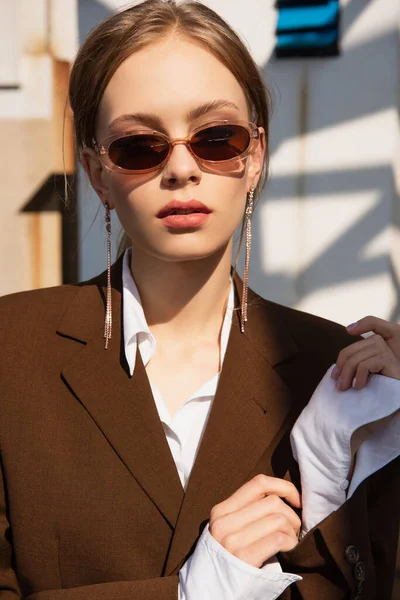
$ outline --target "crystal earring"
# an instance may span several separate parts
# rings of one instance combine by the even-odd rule
[[[111,285],[111,222],[110,209],[109,205],[106,201],[104,204],[105,208],[105,218],[107,241],[107,281],[106,304],[106,309],[104,329],[105,349],[107,349],[110,338],[111,340],[112,326],[112,308]]]
[[[252,233],[251,228],[251,221],[254,205],[254,198],[255,186],[253,185],[248,193],[246,210],[245,215],[245,242],[246,246],[245,251],[245,261],[244,268],[243,285],[241,305],[241,332],[244,333],[245,329],[245,324],[248,319],[247,311],[248,307],[247,303],[248,295],[248,281]]]

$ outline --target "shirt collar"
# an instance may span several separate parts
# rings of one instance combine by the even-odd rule
[[[132,276],[130,267],[131,247],[125,253],[123,257],[122,282],[123,306],[123,326],[124,346],[125,354],[131,376],[132,376],[135,368],[136,354],[138,343],[144,365],[146,365],[154,354],[156,347],[156,341],[148,326],[137,287]],[[228,342],[234,307],[234,287],[231,279],[231,285],[228,300],[227,308],[221,332],[220,350],[221,354],[221,366],[224,358]]]
[[[130,265],[131,249],[128,249],[125,253],[123,259],[122,281],[123,287],[123,328],[125,354],[131,376],[133,375],[136,357],[137,345],[139,343],[143,361],[146,366],[155,351],[156,341],[149,329],[143,309],[139,293],[131,273]]]

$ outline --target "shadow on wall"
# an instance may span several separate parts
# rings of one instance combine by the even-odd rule
[[[397,301],[392,314],[380,315],[393,319],[400,318],[400,304],[399,283],[396,279],[389,254],[383,249],[369,258],[366,249],[370,242],[382,234],[393,221],[393,206],[397,201],[393,170],[383,133],[376,138],[361,140],[358,128],[355,139],[351,139],[355,120],[374,118],[397,108],[396,52],[397,44],[396,22],[393,29],[353,47],[345,48],[339,59],[322,59],[279,61],[273,58],[262,68],[263,76],[277,98],[271,122],[270,143],[272,173],[255,217],[250,285],[264,297],[289,305],[298,305],[309,295],[317,291],[356,280],[361,283],[372,276],[386,274],[393,279]],[[324,248],[318,256],[294,273],[286,270],[269,272],[265,247],[265,223],[271,208],[291,201],[307,221],[311,203],[331,203],[328,214],[332,216],[332,203],[338,202],[342,212],[344,198],[349,204],[359,201],[364,195],[366,207],[356,222],[350,222],[328,246],[321,244]],[[319,228],[326,228],[327,238],[332,224],[319,219],[318,224],[319,231],[312,231],[309,224],[300,231],[296,239],[286,230],[285,221],[281,221],[280,247],[274,247],[273,251],[279,255],[288,245],[293,247],[293,255],[302,253],[302,244],[309,245],[305,235],[324,237]],[[353,0],[343,8],[342,33],[343,38],[349,29],[367,7],[364,0]],[[274,175],[274,158],[285,152],[296,136],[306,135],[293,150],[293,164],[284,163],[284,175]],[[372,154],[364,151],[363,144],[371,144],[375,149]],[[337,145],[337,168],[333,149],[329,147],[331,142]],[[387,119],[384,131],[391,136]],[[349,133],[348,139],[338,130],[344,132],[347,126]],[[368,206],[368,199],[374,197],[373,206]],[[393,146],[394,133],[387,143]],[[312,169],[315,162],[322,167]],[[339,139],[344,141],[341,147],[338,143]],[[319,136],[322,140],[317,148]]]
[[[390,269],[389,257],[385,255],[374,256],[370,258],[364,258],[363,253],[370,240],[378,236],[391,218],[390,209],[394,191],[388,184],[394,180],[391,167],[379,167],[370,169],[317,173],[307,173],[308,188],[306,193],[308,202],[320,202],[323,195],[323,202],[336,202],[330,197],[342,193],[361,192],[375,190],[379,181],[386,182],[388,188],[386,198],[381,187],[378,192],[379,198],[371,209],[347,229],[340,237],[336,239],[309,265],[298,272],[296,279],[296,291],[297,300],[319,289],[354,280],[355,274],[359,278],[377,275]],[[290,294],[289,287],[293,279],[288,273],[266,274],[257,258],[261,256],[260,248],[256,247],[252,256],[251,277],[258,283],[267,276],[268,298],[274,301],[281,301],[282,293]],[[287,187],[297,185],[294,177],[275,177],[269,188],[267,202],[277,202],[284,203],[288,201]],[[282,232],[282,244],[288,243],[283,230]],[[258,230],[256,240],[262,240],[262,232]],[[255,218],[255,226],[260,225]]]
[[[298,155],[294,156],[295,164],[287,164],[290,175],[274,175],[274,157],[300,134],[317,135],[327,129],[345,125],[363,117],[367,118],[395,107],[397,91],[393,79],[393,69],[387,57],[394,56],[397,43],[397,32],[393,23],[393,30],[377,36],[373,39],[344,50],[339,59],[324,59],[279,61],[272,59],[261,69],[267,83],[272,80],[279,93],[271,124],[270,145],[272,160],[272,174],[255,216],[250,281],[250,285],[264,297],[289,305],[297,305],[311,293],[357,279],[361,282],[371,276],[393,272],[388,254],[383,253],[369,257],[364,255],[365,247],[393,221],[392,212],[396,194],[391,163],[368,167],[357,161],[357,144],[351,157],[347,148],[345,156],[351,159],[348,165],[338,149],[338,168],[333,169],[304,170],[304,165],[297,163]],[[318,256],[294,274],[286,270],[270,272],[265,262],[265,232],[261,215],[270,206],[295,200],[301,211],[307,203],[308,211],[313,203],[325,203],[331,207],[340,197],[350,203],[355,202],[360,195],[374,194],[375,201],[355,222],[351,222]],[[97,197],[92,193],[81,171],[79,176],[80,248],[80,280],[87,279],[105,268],[105,239],[102,215]],[[79,32],[81,43],[92,27],[112,12],[97,0],[79,0]],[[342,10],[342,38],[366,8],[365,0],[352,0]],[[279,237],[281,247],[274,247],[273,252],[279,254],[285,245],[298,243],[291,238],[282,220],[282,231]],[[400,283],[394,280],[398,301],[392,315],[385,315],[396,319],[400,317]],[[300,107],[301,90],[305,83],[312,91]],[[321,141],[321,153],[330,152],[325,132],[325,141]],[[119,231],[119,225],[113,210],[113,229]],[[307,139],[304,149],[307,158],[309,147]],[[383,144],[382,138],[370,143]]]

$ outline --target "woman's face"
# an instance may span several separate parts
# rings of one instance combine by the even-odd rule
[[[255,152],[246,159],[234,161],[222,170],[216,171],[197,162],[184,145],[176,145],[166,165],[160,170],[145,174],[123,174],[107,169],[90,149],[84,152],[84,163],[94,188],[103,202],[108,202],[111,208],[115,208],[122,225],[137,250],[167,261],[186,261],[210,256],[228,244],[243,216],[247,193],[252,184],[256,185],[261,171],[264,148],[264,132]],[[125,59],[111,79],[102,98],[97,119],[96,139],[100,143],[106,136],[138,129],[157,129],[172,139],[185,137],[198,126],[222,119],[250,121],[243,91],[232,73],[211,54],[201,47],[182,38],[175,36],[149,46]],[[211,212],[201,222],[182,227],[172,227],[161,216],[160,211],[171,201],[186,202],[195,200],[205,205]],[[200,114],[192,114],[201,106]]]

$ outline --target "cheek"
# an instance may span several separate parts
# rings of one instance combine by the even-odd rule
[[[225,177],[225,180],[218,190],[217,196],[216,208],[221,214],[227,227],[238,226],[242,219],[246,204],[247,193],[246,182],[242,179],[229,178],[228,182]]]
[[[146,189],[154,177],[152,174],[136,175],[131,175],[116,173],[110,173],[109,188],[112,196],[119,205],[129,204],[131,198],[141,194],[146,194]]]
[[[136,176],[132,176],[120,174],[111,178],[110,185],[110,191],[114,202],[115,208],[122,226],[128,234],[133,231],[137,231],[150,216],[154,216],[154,211],[151,200],[157,197],[156,189],[152,191],[144,184],[148,183],[149,175]]]

